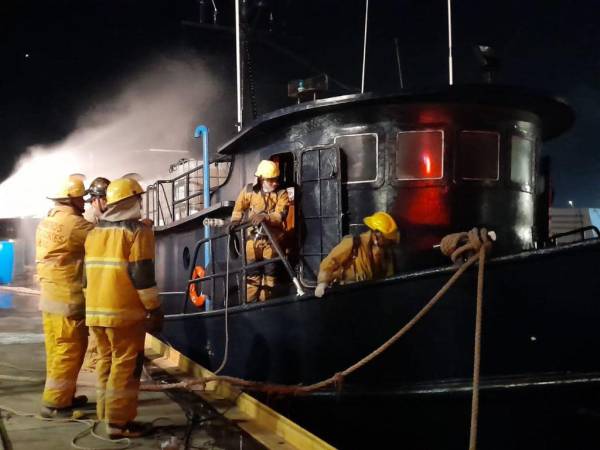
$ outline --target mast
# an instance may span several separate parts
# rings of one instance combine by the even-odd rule
[[[448,58],[449,81],[449,85],[453,85],[453,70],[452,47],[452,19],[451,4],[451,0],[447,0],[447,4],[448,26],[448,51],[449,49]]]
[[[364,93],[365,80],[366,58],[367,35],[368,25],[368,18],[369,0],[366,0],[365,11],[364,37],[363,42],[363,61],[362,65],[361,88],[361,93]]]
[[[235,25],[236,47],[236,81],[237,103],[237,118],[236,127],[238,132],[241,131],[243,124],[242,86],[241,81],[241,48],[240,25],[240,0],[235,0]]]

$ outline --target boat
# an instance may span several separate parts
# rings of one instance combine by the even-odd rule
[[[223,374],[251,380],[285,384],[311,384],[341,371],[375,349],[413,317],[447,280],[456,267],[434,247],[447,234],[483,226],[497,234],[485,281],[483,385],[521,386],[525,384],[586,382],[600,374],[600,366],[582,350],[599,339],[593,325],[600,315],[591,300],[600,292],[595,266],[600,246],[597,238],[555,247],[548,230],[547,174],[540,173],[540,143],[567,131],[573,120],[572,110],[561,100],[512,88],[485,85],[450,87],[441,90],[385,96],[355,95],[318,100],[285,108],[264,116],[220,148],[213,165],[227,164],[229,172],[225,182],[211,190],[211,205],[180,219],[163,224],[159,207],[146,209],[156,219],[157,278],[166,314],[163,338],[174,348],[210,370],[218,369],[229,347]],[[466,273],[422,323],[380,357],[345,381],[360,392],[463,389],[471,384],[476,275],[473,271]],[[245,185],[253,182],[253,170],[261,159],[276,159],[282,168],[282,187],[295,190],[293,251],[282,254],[292,271],[269,302],[247,304],[244,300],[244,264],[224,229],[236,196]],[[362,218],[378,210],[388,211],[399,224],[403,241],[394,251],[397,273],[388,279],[336,286],[322,300],[312,295],[319,262],[344,235],[363,231]],[[198,307],[190,301],[189,286],[194,285],[212,299],[212,308]],[[159,199],[165,185],[178,179],[151,185],[146,201]],[[200,281],[191,278],[196,265],[207,269]],[[197,191],[172,206],[183,204],[199,196]],[[211,246],[208,265],[201,250]],[[211,238],[204,238],[205,228],[211,228]]]
[[[148,186],[144,201],[145,215],[155,222],[157,280],[165,312],[165,326],[158,338],[212,372],[270,385],[309,386],[324,380],[337,379],[326,388],[282,399],[257,394],[273,407],[342,449],[385,445],[385,437],[374,438],[373,429],[383,430],[381,436],[397,432],[395,420],[386,427],[380,417],[392,415],[416,436],[409,448],[417,442],[425,448],[462,448],[463,433],[432,433],[420,426],[436,410],[463,431],[471,393],[481,390],[483,400],[526,413],[533,398],[561,398],[566,393],[593,392],[600,380],[600,363],[589,356],[600,343],[595,327],[600,315],[593,302],[600,293],[596,264],[600,255],[600,232],[593,225],[552,236],[549,229],[551,194],[549,160],[541,155],[542,144],[567,132],[575,121],[574,112],[564,100],[534,89],[489,84],[453,85],[451,56],[448,86],[386,94],[365,93],[319,98],[328,77],[293,81],[287,89],[298,103],[266,114],[242,127],[240,82],[238,69],[238,133],[209,157],[207,127],[198,126],[195,136],[203,138],[202,162]],[[254,171],[261,160],[274,160],[281,170],[280,183],[293,200],[286,223],[286,244],[277,248],[280,277],[271,300],[247,304],[245,297],[245,271],[264,263],[245,264],[244,249],[247,223],[227,233],[234,202],[241,190],[255,182]],[[393,215],[402,237],[393,251],[395,274],[388,278],[335,286],[321,299],[313,295],[320,262],[343,237],[364,232],[363,217],[381,210]],[[438,248],[446,235],[474,229],[493,230],[494,241],[485,266],[482,321],[476,320],[478,275],[475,266],[466,271],[424,317],[386,351],[343,378],[338,375],[374,351],[413,320],[458,269]],[[496,429],[484,423],[482,437],[486,448],[507,448]],[[481,326],[481,353],[473,334]],[[474,372],[474,359],[480,360],[480,368]],[[448,402],[459,408],[451,413]],[[375,416],[363,412],[377,409]]]

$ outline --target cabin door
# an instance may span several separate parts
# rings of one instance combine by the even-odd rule
[[[340,150],[338,145],[313,147],[303,150],[300,154],[298,181],[300,185],[299,200],[299,212],[301,224],[299,231],[300,278],[303,283],[310,286],[315,284],[321,260],[341,240],[342,234],[341,176],[340,163]]]

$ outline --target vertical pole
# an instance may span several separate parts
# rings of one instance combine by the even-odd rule
[[[160,221],[160,213],[162,212],[160,209],[160,203],[159,188],[159,184],[157,181],[156,186],[155,198],[156,214],[156,222],[159,226],[161,225]],[[165,225],[164,222],[162,225]]]
[[[185,187],[186,207],[186,216],[190,216],[190,197],[189,199],[190,193],[190,178],[189,173],[188,173],[185,178]]]
[[[366,0],[365,11],[364,37],[363,42],[363,61],[362,65],[361,88],[361,93],[364,93],[365,80],[366,58],[367,35],[368,27],[368,18],[369,0]]]
[[[208,134],[209,132],[207,127],[203,125],[200,125],[196,127],[194,135],[195,138],[202,136],[203,148],[203,209],[210,207],[210,168],[208,138]],[[207,267],[210,260],[210,246],[208,242],[205,244],[205,253],[204,266]],[[210,227],[204,225],[204,238],[210,238]]]
[[[448,57],[449,81],[449,85],[453,85],[453,70],[452,47],[452,21],[451,0],[447,0],[447,4],[448,26],[448,46],[449,52]]]
[[[240,132],[242,128],[243,124],[242,111],[242,99],[241,72],[241,60],[240,37],[240,9],[239,4],[240,0],[235,0],[235,25],[236,47],[236,69],[237,113],[237,120],[236,127],[238,132]]]
[[[170,185],[171,189],[171,217],[173,223],[176,219],[176,215],[175,192],[175,182],[171,181]]]
[[[398,69],[399,80],[401,89],[404,89],[403,77],[401,65],[400,54],[399,49],[398,38],[394,38],[395,50]]]

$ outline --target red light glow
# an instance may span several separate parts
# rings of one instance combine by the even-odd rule
[[[422,159],[423,159],[423,163],[425,164],[425,171],[427,175],[430,175],[431,173],[431,160],[429,156],[430,155],[425,154]]]

